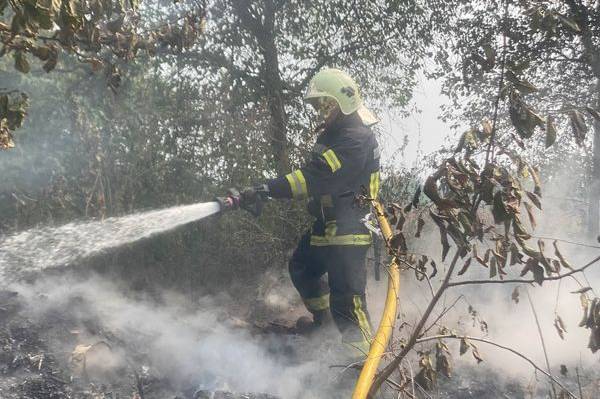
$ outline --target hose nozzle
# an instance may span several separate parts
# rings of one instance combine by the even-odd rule
[[[219,204],[221,212],[225,211],[239,209],[241,200],[241,195],[239,191],[234,188],[229,188],[225,196],[220,197],[216,197],[216,200]]]

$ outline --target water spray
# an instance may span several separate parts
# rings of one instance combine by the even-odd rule
[[[102,220],[78,221],[59,226],[43,227],[34,228],[0,239],[0,280],[5,283],[19,279],[23,274],[37,272],[50,268],[69,265],[80,259],[84,258],[174,229],[183,225],[206,218],[223,210],[218,201],[176,206],[164,209],[141,212],[120,217],[113,217]]]

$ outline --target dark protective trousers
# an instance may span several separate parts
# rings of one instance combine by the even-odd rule
[[[317,246],[310,244],[310,231],[302,238],[289,263],[289,270],[293,284],[299,292],[308,310],[313,314],[330,309],[334,322],[341,333],[343,342],[361,352],[366,354],[369,348],[371,333],[370,321],[366,306],[366,266],[365,261],[369,245],[339,245]]]

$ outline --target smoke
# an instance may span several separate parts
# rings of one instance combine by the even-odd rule
[[[254,336],[246,329],[235,329],[231,320],[235,319],[230,313],[237,302],[225,295],[217,297],[205,297],[192,306],[180,293],[163,292],[158,299],[139,293],[127,293],[116,283],[97,276],[84,280],[64,277],[41,279],[33,284],[13,284],[11,288],[19,293],[26,306],[23,314],[43,324],[45,320],[52,331],[51,350],[65,354],[62,360],[66,362],[75,347],[68,334],[76,332],[76,345],[92,345],[99,342],[107,342],[111,347],[112,356],[105,355],[101,363],[109,362],[115,368],[125,364],[135,364],[177,387],[192,386],[196,389],[213,390],[217,389],[239,392],[269,393],[282,398],[316,398],[325,396],[323,390],[336,385],[340,372],[330,368],[332,343],[292,336]],[[56,335],[61,330],[66,336]],[[276,306],[282,306],[279,298]]]
[[[447,308],[448,312],[425,335],[437,335],[445,328],[457,334],[483,338],[513,349],[527,357],[546,370],[542,341],[528,297],[529,294],[538,318],[552,374],[570,384],[575,384],[575,367],[580,373],[598,369],[598,356],[588,349],[590,330],[578,326],[583,316],[579,294],[571,293],[588,285],[597,291],[600,281],[599,265],[590,267],[584,275],[580,274],[558,281],[545,281],[542,286],[535,284],[501,284],[469,285],[450,288],[437,306],[427,326]],[[578,191],[582,183],[568,174],[554,173],[551,183],[544,187],[543,211],[534,210],[537,227],[533,230],[532,247],[541,236],[546,244],[545,255],[555,258],[552,238],[562,239],[557,243],[562,252],[574,267],[581,267],[600,255],[596,240],[585,233],[585,204],[570,197]],[[478,365],[470,352],[460,357],[458,340],[446,340],[451,352],[456,379],[466,376],[474,381],[489,375],[496,375],[494,381],[501,385],[508,385],[516,382],[524,389],[537,374],[541,394],[544,398],[548,387],[546,378],[534,370],[529,363],[510,352],[484,343],[474,342],[485,361]],[[396,339],[406,339],[433,296],[427,283],[417,281],[412,270],[402,272],[401,282],[399,326],[407,322]],[[413,239],[416,221],[409,218],[405,224],[411,252],[427,255],[437,263],[438,273],[432,280],[434,290],[438,287],[449,264],[449,259],[442,263],[440,257],[439,232],[431,221],[425,228],[421,239]],[[382,306],[385,289],[383,284],[371,282],[369,304],[375,322]],[[474,260],[464,276],[453,275],[452,280],[490,280],[489,271]],[[505,279],[519,279],[522,266],[507,266]],[[435,361],[435,340],[417,345],[416,349],[422,351],[432,350],[432,357]],[[559,315],[567,330],[562,340],[553,324]],[[582,380],[583,387],[598,376],[596,372]],[[414,368],[418,371],[417,355],[408,358]],[[522,220],[531,229],[527,214],[523,209]],[[518,286],[518,304],[512,298],[513,290]],[[489,247],[485,244],[478,243],[481,254]],[[561,364],[567,367],[567,376],[561,376]],[[463,262],[459,260],[457,271],[462,267]],[[572,243],[583,243],[590,246],[580,246]],[[433,272],[428,262],[428,273]],[[530,273],[522,278],[532,278]],[[448,257],[453,256],[453,248]],[[594,296],[599,292],[591,291]]]

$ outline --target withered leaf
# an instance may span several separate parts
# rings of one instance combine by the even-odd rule
[[[540,263],[536,261],[532,266],[532,270],[534,278],[534,279],[540,286],[543,284],[544,278],[544,268],[538,264]]]
[[[465,262],[463,266],[458,273],[459,276],[464,274],[468,269],[471,263],[472,259],[470,256]]]
[[[424,280],[427,275],[426,274],[426,266],[425,266],[429,258],[425,255],[423,255],[419,260],[417,265],[415,269],[415,276],[418,281],[420,281]]]
[[[589,305],[589,300],[585,293],[581,293],[583,294],[580,294],[580,302],[581,306],[585,313],[586,312],[587,312]]]
[[[529,166],[529,170],[533,181],[534,183],[534,193],[539,197],[543,196],[542,195],[541,186],[541,182],[540,178],[539,171],[537,167]],[[537,208],[541,209],[541,205]]]
[[[403,231],[404,224],[406,220],[406,218],[404,212],[400,210],[398,213],[397,219],[398,219],[397,223],[396,228],[398,231]]]
[[[469,347],[470,347],[465,338],[461,338],[460,343],[460,347],[459,352],[461,356],[465,354],[468,351]]]
[[[43,67],[44,71],[48,73],[49,72],[53,70],[56,66],[58,61],[58,48],[54,45],[49,45],[48,47],[50,51],[49,56],[47,60],[44,64]]]
[[[561,14],[557,13],[556,14],[561,23],[571,30],[577,33],[581,32],[581,30],[578,24],[573,20]]]
[[[425,222],[422,216],[420,214],[417,221],[417,230],[416,232],[415,237],[421,237],[422,230],[425,224]]]
[[[418,185],[413,196],[411,203],[415,208],[418,208],[421,194],[421,185]]]
[[[15,69],[16,69],[20,72],[24,73],[28,73],[30,70],[30,66],[25,54],[23,50],[18,50],[14,52],[15,65]]]
[[[415,377],[415,382],[425,390],[432,390],[434,386],[435,382],[435,372],[432,365],[431,360],[429,356],[429,352],[423,352],[420,359],[419,363],[420,369],[419,373]]]
[[[585,107],[588,112],[595,120],[600,121],[600,113],[596,110],[590,107],[587,106]]]
[[[532,84],[526,80],[521,79],[520,80],[512,70],[508,69],[506,75],[507,80],[513,84],[517,90],[524,94],[530,94],[539,90]]]
[[[436,262],[433,260],[431,260],[430,264],[432,268],[432,271],[429,277],[431,279],[436,276],[438,271],[437,268]]]
[[[445,377],[450,378],[451,376],[451,368],[450,361],[448,355],[447,349],[443,343],[436,343],[436,370],[438,373],[442,373]]]
[[[539,261],[535,258],[531,258],[527,260],[524,268],[522,270],[520,275],[523,276],[529,272],[532,272],[534,279],[538,284],[542,285],[544,278],[544,268],[539,265]]]
[[[585,119],[582,113],[576,110],[569,111],[569,116],[573,132],[577,145],[582,146],[584,142],[586,134],[587,134],[588,128],[585,122]]]
[[[513,125],[521,138],[530,138],[534,133],[536,126],[543,127],[544,125],[544,120],[522,101],[519,95],[515,92],[512,92],[510,98],[509,114]],[[524,88],[527,86],[525,85],[520,88]]]
[[[398,223],[398,213],[401,208],[397,203],[390,203],[388,207],[386,209],[386,217],[388,218],[390,225],[394,225]],[[401,228],[398,230],[402,230]]]
[[[494,67],[495,63],[496,53],[493,47],[488,43],[487,43],[483,45],[483,48],[485,55],[487,63],[490,69]]]
[[[504,199],[501,191],[498,191],[493,198],[493,206],[492,211],[495,223],[498,224],[503,222],[509,218],[510,214],[504,201]]]
[[[481,363],[483,360],[483,359],[478,351],[478,348],[472,343],[470,343],[470,345],[472,349],[472,353],[474,357],[477,361],[477,363]]]
[[[531,204],[527,202],[524,202],[525,207],[529,218],[532,229],[535,229],[537,225],[535,217],[533,213],[533,209]]]
[[[556,239],[553,243],[555,250],[555,257],[556,255],[559,259],[562,266],[570,270],[573,270],[573,267],[571,265],[562,254],[560,251],[558,247],[557,241]]]
[[[544,252],[545,244],[543,240],[539,239],[537,243],[538,243],[538,246],[540,255],[539,260],[542,265],[543,265],[546,272],[548,276],[552,275],[552,273],[557,272],[557,270],[555,271],[548,259],[545,257]]]
[[[540,259],[542,256],[542,254],[531,247],[527,245],[527,243],[522,239],[518,236],[515,237],[515,238],[522,250],[526,255],[536,259]]]
[[[513,220],[513,224],[512,222],[514,236],[519,239],[524,240],[531,238],[531,235],[527,232],[522,223],[520,219],[517,215],[514,215]]]
[[[493,127],[491,123],[488,119],[486,119],[482,121],[482,126],[483,132],[486,138],[489,137],[491,137],[492,133]]]
[[[542,210],[542,207],[540,199],[537,194],[530,192],[527,191],[526,194],[533,204],[540,210]]]
[[[475,150],[478,146],[479,142],[477,139],[477,131],[475,128],[471,128],[463,133],[455,150],[455,152],[459,152],[466,148],[469,152]]]
[[[395,234],[390,241],[390,245],[392,248],[397,250],[403,253],[407,253],[407,249],[406,240],[403,233],[399,232],[399,233]]]
[[[519,294],[520,296],[519,288],[520,287],[516,286],[513,291],[511,295],[511,299],[516,303],[518,304],[519,302]]]
[[[554,326],[559,336],[563,341],[564,339],[564,335],[566,331],[564,328],[564,323],[563,323],[561,318],[557,315],[554,321]]]
[[[565,325],[561,317],[557,314],[556,319],[557,322],[560,327],[565,332],[567,332]]]
[[[446,226],[443,220],[440,216],[436,214],[430,209],[429,211],[431,219],[437,224],[440,231],[440,239],[442,247],[442,261],[444,261],[449,251],[450,247],[448,238],[448,234]]]
[[[552,263],[554,270],[558,273],[560,273],[561,268],[561,264],[559,260],[553,259],[552,258]]]
[[[554,144],[556,140],[557,134],[557,132],[552,116],[548,116],[546,120],[546,135],[545,144],[546,148],[548,148]]]
[[[510,265],[512,266],[518,263],[520,264],[523,263],[522,255],[519,251],[517,246],[513,243],[511,243],[510,248],[510,255],[511,253],[510,261]]]
[[[496,257],[492,257],[490,261],[490,265],[489,269],[490,271],[489,275],[490,279],[496,276],[497,274],[497,264]]]
[[[577,294],[582,294],[587,292],[593,289],[590,287],[584,287],[570,293]]]

